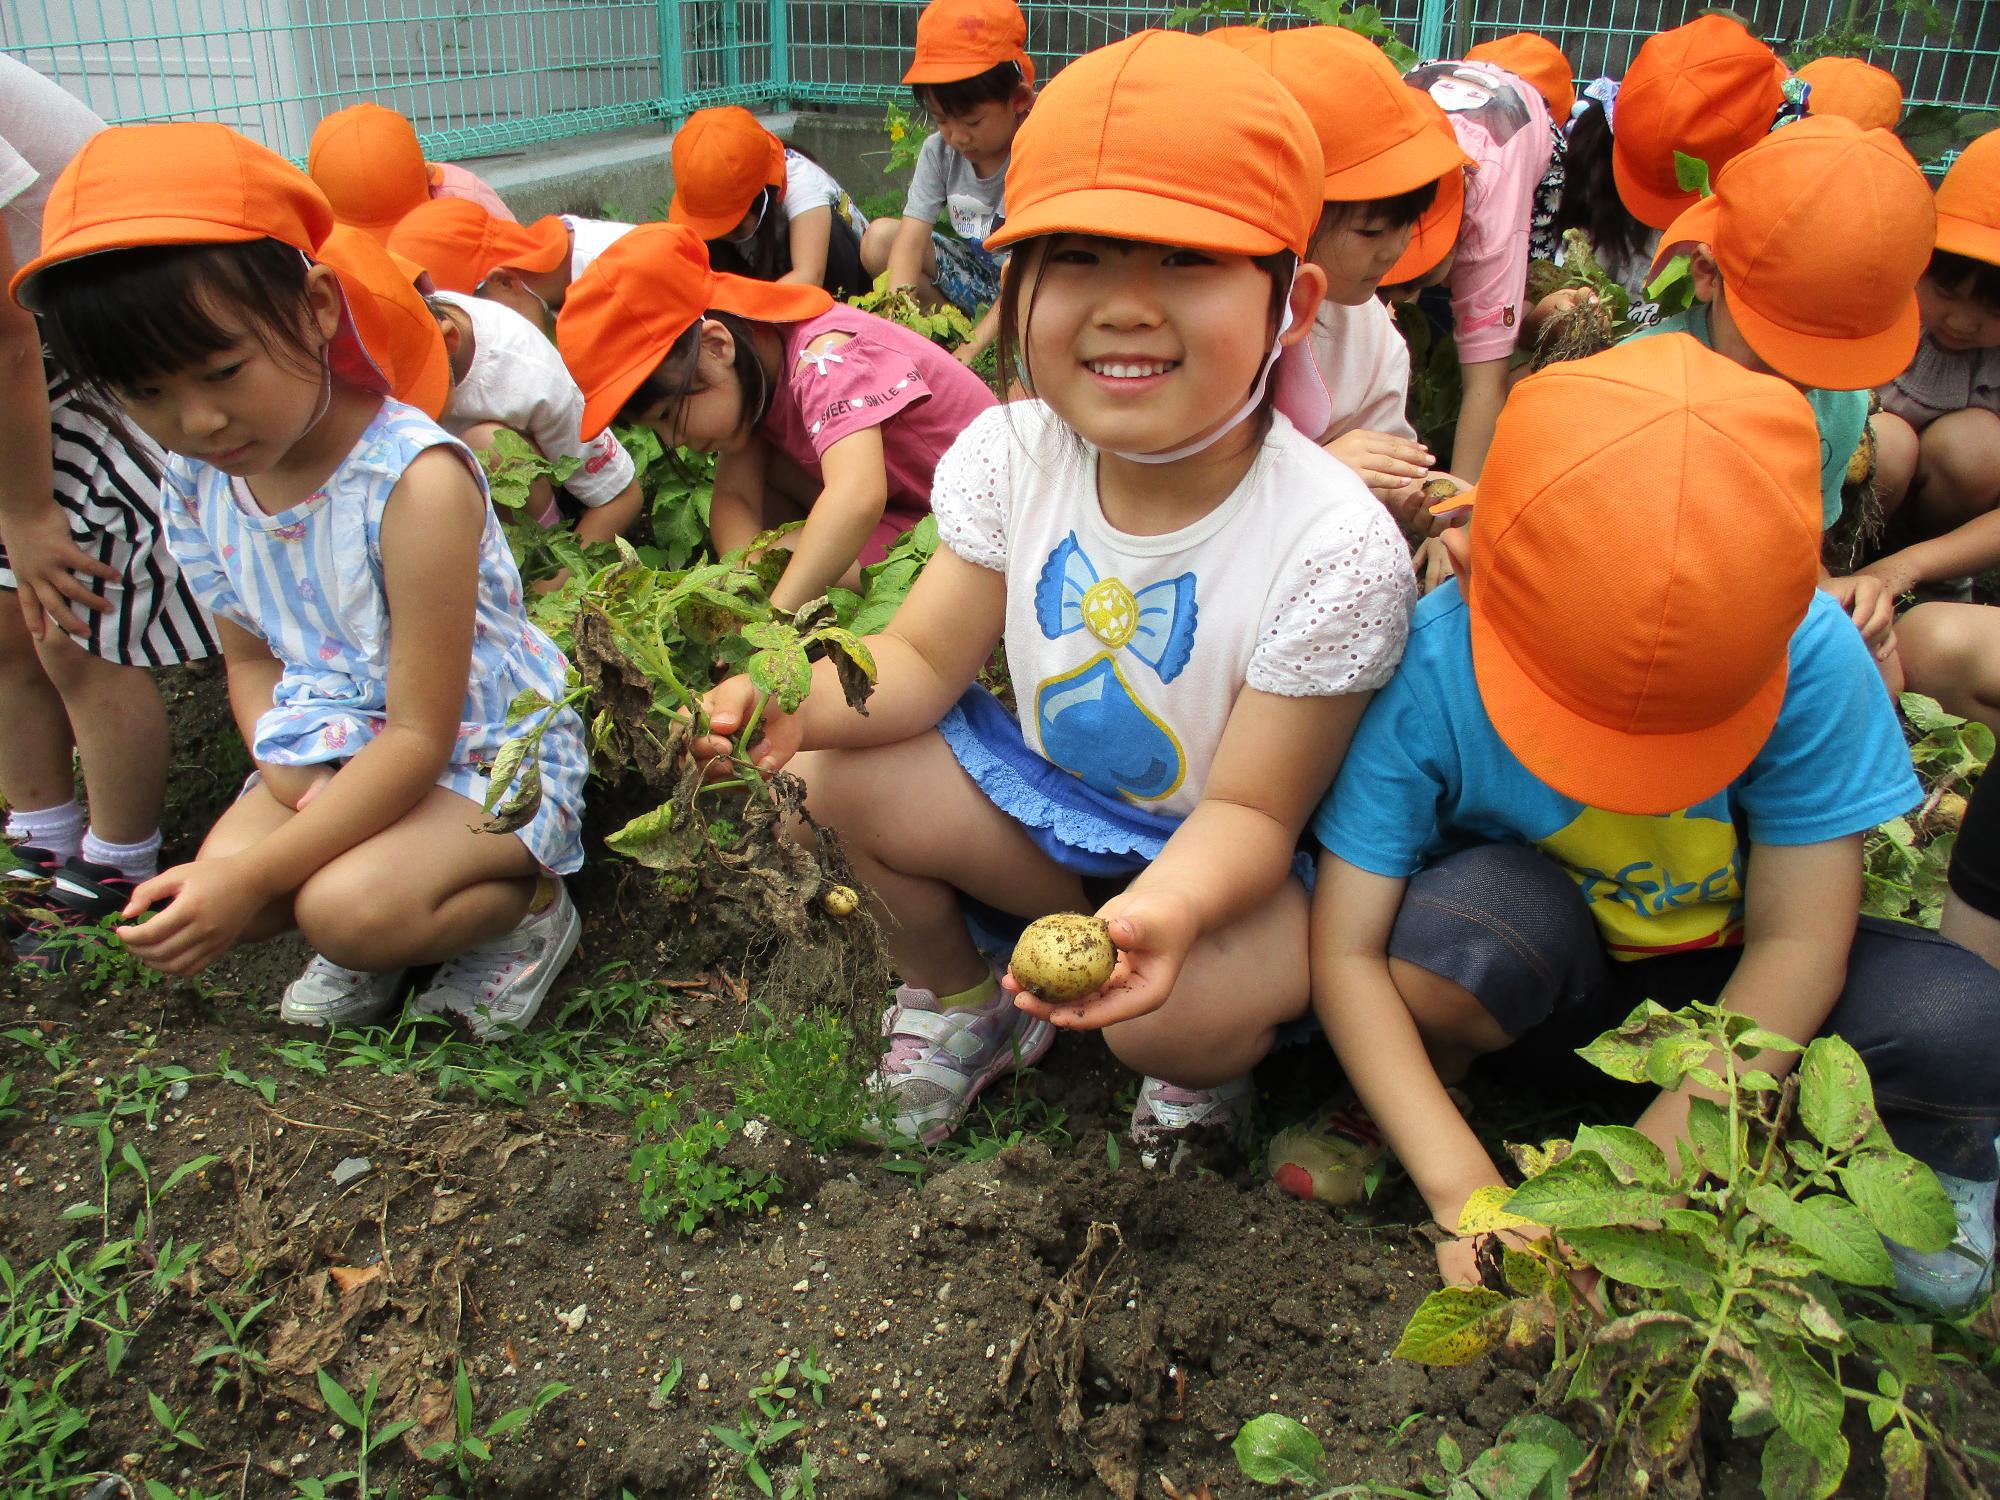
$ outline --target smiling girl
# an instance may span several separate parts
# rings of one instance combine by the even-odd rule
[[[713,271],[702,239],[682,225],[649,224],[620,239],[574,286],[557,324],[558,348],[585,396],[582,433],[586,442],[613,421],[649,425],[666,443],[718,454],[710,528],[717,551],[733,551],[769,528],[804,519],[771,602],[793,610],[837,584],[856,586],[859,566],[874,562],[929,511],[933,471],[956,435],[995,399],[982,381],[933,343],[904,327],[834,301],[821,287],[762,282]]]
[[[875,648],[880,681],[864,718],[846,709],[828,670],[795,716],[765,709],[754,757],[774,768],[796,758],[815,817],[839,830],[859,875],[877,895],[903,984],[883,1021],[889,1047],[876,1077],[894,1133],[941,1139],[988,1082],[1042,1055],[1058,1026],[1103,1030],[1115,1055],[1146,1076],[1132,1124],[1143,1139],[1193,1123],[1227,1124],[1277,1026],[1307,1008],[1306,897],[1293,862],[1305,817],[1337,767],[1364,702],[1401,656],[1413,590],[1407,549],[1357,477],[1273,411],[1267,381],[1279,348],[1301,338],[1323,293],[1322,272],[1301,258],[1320,211],[1321,149],[1299,106],[1254,63],[1192,35],[1148,31],[1071,63],[1024,126],[1010,171],[1007,239],[1017,255],[1002,301],[1002,362],[1036,397],[979,416],[940,465],[932,500],[944,544]],[[1096,907],[1123,955],[1102,991],[1058,1007],[1002,987],[961,915],[962,898],[1015,918]],[[739,676],[714,689],[703,755],[716,755],[752,712],[753,689]],[[973,682],[1004,634],[1019,718]]]
[[[488,762],[507,738],[509,705],[526,690],[559,699],[567,667],[552,643],[524,618],[520,582],[471,454],[415,408],[384,397],[386,358],[354,332],[380,320],[348,300],[332,267],[315,262],[334,227],[330,206],[309,179],[274,154],[217,124],[112,128],[92,139],[53,188],[40,254],[12,283],[68,368],[170,454],[163,485],[168,542],[196,594],[215,616],[237,722],[259,772],[206,838],[199,857],[139,885],[125,915],[164,908],[118,932],[135,955],[164,973],[194,974],[236,943],[299,928],[318,954],[283,996],[282,1018],[310,1025],[374,1020],[398,1000],[407,967],[441,965],[418,1009],[461,1014],[479,1034],[529,1021],[578,940],[578,916],[555,876],[580,866],[579,816],[586,765],[579,720],[566,710],[539,743],[540,806],[515,835],[478,832]],[[420,301],[404,320],[430,334]]]

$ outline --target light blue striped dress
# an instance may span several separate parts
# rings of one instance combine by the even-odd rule
[[[168,459],[163,486],[167,543],[198,598],[215,614],[261,637],[284,666],[272,706],[256,724],[254,758],[270,764],[309,765],[347,760],[373,739],[385,723],[391,629],[381,552],[381,522],[390,494],[416,456],[435,445],[452,447],[480,475],[471,453],[415,408],[387,399],[326,485],[294,508],[266,515],[241,484],[215,468],[177,455]],[[520,576],[489,504],[481,542],[471,672],[455,749],[438,784],[478,803],[488,784],[483,768],[514,732],[506,726],[507,706],[527,688],[557,700],[564,693],[567,663],[551,640],[525,618]],[[517,834],[546,870],[567,874],[582,865],[580,823],[588,764],[580,719],[565,709],[540,742],[542,801],[534,819]]]

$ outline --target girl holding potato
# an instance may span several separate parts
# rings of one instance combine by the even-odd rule
[[[1333,775],[1368,696],[1400,659],[1414,590],[1407,552],[1391,520],[1354,475],[1273,410],[1267,382],[1278,351],[1304,336],[1325,288],[1303,253],[1320,212],[1321,150],[1308,119],[1272,77],[1237,53],[1195,36],[1148,31],[1078,60],[1051,85],[1015,141],[1002,242],[1016,250],[1001,304],[1003,366],[1034,397],[978,416],[939,464],[931,498],[944,544],[875,648],[880,680],[865,717],[846,708],[825,663],[796,715],[766,709],[752,756],[769,768],[792,762],[878,902],[903,982],[888,1010],[878,1081],[889,1135],[942,1139],[989,1082],[1040,1057],[1058,1028],[1101,1029],[1119,1060],[1146,1074],[1132,1122],[1141,1140],[1193,1124],[1226,1125],[1278,1026],[1307,1011],[1307,897],[1295,851],[1312,803]],[[1120,953],[1110,980],[1076,1000],[1040,1000],[991,970],[968,925],[966,910],[1019,918],[1095,907]],[[754,689],[739,676],[713,690],[704,756],[718,756],[754,710]],[[974,684],[1004,634],[1018,714]]]

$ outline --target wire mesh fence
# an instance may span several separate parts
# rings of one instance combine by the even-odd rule
[[[460,0],[10,0],[0,7],[0,45],[116,122],[178,118],[217,119],[299,159],[322,115],[367,97],[409,114],[433,157],[450,160],[638,122],[676,120],[708,104],[878,103],[898,97],[923,0],[497,0],[473,6]],[[1782,53],[1857,17],[1880,38],[1872,59],[1896,72],[1912,102],[2000,109],[2000,5],[1987,0],[1938,0],[1935,19],[1885,0],[1761,0],[1738,8]],[[1622,73],[1645,36],[1686,19],[1697,6],[1678,0],[1386,0],[1382,17],[1422,53],[1451,53],[1510,30],[1538,30],[1562,46],[1581,77]],[[1166,20],[1172,5],[1025,1],[1030,48],[1043,78],[1080,53]]]

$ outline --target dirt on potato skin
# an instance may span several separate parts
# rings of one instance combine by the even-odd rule
[[[813,1350],[830,1375],[822,1405],[792,1400],[829,1497],[1096,1497],[1264,1493],[1239,1475],[1228,1444],[1245,1420],[1272,1411],[1301,1419],[1325,1442],[1333,1484],[1435,1480],[1440,1435],[1474,1454],[1535,1397],[1535,1371],[1496,1363],[1439,1371],[1388,1358],[1406,1319],[1436,1279],[1413,1195],[1402,1187],[1354,1222],[1271,1189],[1258,1163],[1200,1144],[1174,1169],[1142,1166],[1116,1102],[1132,1081],[1091,1037],[1066,1037],[1038,1070],[995,1091],[1040,1100],[1068,1138],[1020,1143],[913,1179],[864,1148],[817,1156],[778,1130],[731,1144],[733,1164],[778,1173],[786,1185],[764,1214],[682,1236],[642,1223],[629,1118],[550,1089],[518,1106],[438,1094],[432,1077],[343,1066],[317,1077],[272,1055],[300,1033],[275,1021],[275,994],[304,960],[296,939],[234,953],[202,995],[185,986],[0,980],[0,1007],[73,1060],[58,1090],[30,1048],[5,1044],[25,1113],[0,1127],[0,1245],[17,1271],[100,1229],[63,1215],[99,1193],[95,1131],[59,1125],[89,1103],[92,1081],[172,1061],[198,1075],[151,1122],[125,1117],[115,1138],[136,1145],[156,1180],[200,1154],[219,1158],[161,1198],[143,1256],[202,1242],[192,1268],[164,1292],[135,1294],[136,1337],[115,1376],[88,1336],[60,1357],[83,1360],[64,1391],[91,1419],[75,1443],[77,1470],[158,1479],[176,1492],[290,1498],[294,1479],[352,1469],[356,1444],[323,1407],[314,1373],[322,1365],[352,1393],[379,1377],[378,1419],[426,1423],[374,1455],[372,1489],[487,1497],[702,1497],[755,1493],[710,1426],[734,1426],[756,1381],[783,1357]],[[643,979],[672,973],[656,912],[608,859],[578,881],[586,938],[562,990],[587,983],[608,965]],[[463,1363],[482,1426],[556,1380],[571,1386],[464,1481],[413,1453],[449,1428],[449,1381]],[[663,1051],[727,1039],[755,1022],[737,990],[685,989],[649,1030]],[[242,1403],[194,1358],[221,1335],[207,1300],[238,1316],[269,1296],[248,1340],[272,1365]],[[1954,1373],[1967,1439],[2000,1447],[2000,1404],[1983,1372]],[[1259,1077],[1293,1105],[1333,1086],[1324,1058],[1293,1051]],[[1755,1452],[1712,1449],[1708,1492],[1754,1494]],[[206,1451],[164,1451],[147,1393],[181,1412]],[[133,1223],[139,1186],[127,1175],[112,1187],[110,1236]],[[175,830],[183,854],[225,795]],[[222,1055],[273,1094],[218,1078]],[[796,1438],[771,1456],[781,1486],[797,1456]],[[332,1174],[350,1156],[369,1168],[342,1186]],[[224,761],[224,750],[181,736],[187,753]],[[658,1381],[677,1358],[683,1376],[663,1400]],[[1858,1458],[1855,1492],[1875,1484]]]

